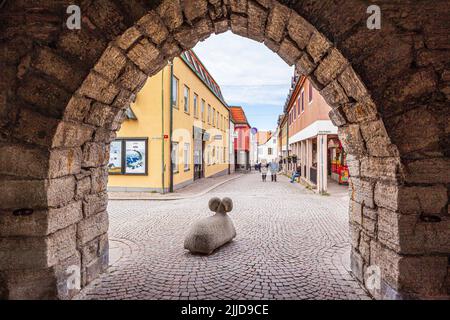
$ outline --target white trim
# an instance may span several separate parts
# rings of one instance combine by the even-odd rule
[[[304,88],[302,88],[300,92],[300,94],[301,100],[303,105],[301,105],[301,114],[303,114],[305,110],[304,92]]]
[[[338,128],[329,120],[318,120],[313,123],[307,127],[293,135],[293,136],[289,138],[289,145],[318,135],[319,134],[337,134]]]

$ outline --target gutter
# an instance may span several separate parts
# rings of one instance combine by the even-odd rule
[[[161,131],[162,151],[161,165],[162,175],[162,194],[166,193],[165,192],[165,153],[164,124],[164,73],[164,68],[163,67],[162,72],[162,78],[161,82],[162,86],[161,103],[162,109],[161,107],[162,115],[162,119],[161,117],[162,123]]]
[[[169,105],[170,111],[170,120],[169,129],[170,149],[170,162],[169,160],[170,168],[170,177],[169,188],[169,192],[173,192],[173,170],[172,165],[173,161],[172,156],[172,151],[173,145],[172,141],[173,127],[173,60],[168,63],[170,67],[170,107]]]

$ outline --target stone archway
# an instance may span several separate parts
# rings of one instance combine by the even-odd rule
[[[296,64],[303,73],[309,76],[333,109],[330,116],[339,129],[339,134],[348,153],[351,178],[350,226],[352,237],[352,270],[356,277],[367,285],[367,267],[379,266],[381,274],[381,290],[376,292],[377,297],[396,298],[447,295],[449,288],[450,218],[448,213],[449,155],[448,122],[449,74],[448,17],[449,9],[446,2],[403,4],[379,1],[383,15],[382,30],[370,30],[366,28],[367,5],[358,0],[348,0],[339,5],[320,2],[304,2],[287,6],[271,0],[170,0],[153,2],[100,0],[80,2],[83,19],[81,30],[73,31],[65,27],[66,7],[51,1],[41,1],[39,7],[7,1],[0,12],[5,19],[0,36],[2,75],[0,82],[0,257],[0,298],[71,298],[79,289],[66,286],[72,275],[80,271],[83,287],[105,269],[108,258],[106,196],[108,148],[123,119],[124,109],[143,85],[146,77],[156,73],[172,58],[210,35],[231,29],[236,34],[262,42],[290,64]]]

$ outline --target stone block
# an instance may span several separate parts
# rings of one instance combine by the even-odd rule
[[[55,132],[52,143],[52,148],[64,147],[69,148],[74,147],[78,147],[82,145],[87,141],[91,140],[94,130],[92,127],[84,125],[77,123],[63,121],[58,124]]]
[[[374,103],[370,98],[362,102],[352,103],[347,103],[343,105],[343,109],[347,118],[350,123],[356,123],[368,121],[372,121],[377,119],[377,109]]]
[[[390,180],[394,182],[398,180],[400,161],[400,159],[396,158],[378,158],[369,156],[361,159],[361,176],[364,177],[385,180]]]
[[[107,165],[109,160],[109,145],[102,143],[91,142],[87,142],[83,147],[83,154],[82,167],[84,168],[97,167]]]
[[[296,65],[296,70],[297,70],[303,75],[307,76],[315,69],[316,65],[311,58],[308,53],[304,52],[303,54],[297,62]]]
[[[365,281],[364,280],[364,261],[361,255],[354,250],[353,251],[352,249],[350,258],[351,264],[351,268],[353,275],[361,282]]]
[[[362,211],[363,205],[360,203],[353,201],[355,200],[350,200],[349,207],[349,219],[350,223],[354,223],[358,225],[362,225]]]
[[[3,290],[0,290],[0,299],[15,300],[47,300],[54,299],[57,294],[55,283],[55,279],[52,267],[48,268],[38,269],[27,269],[8,271],[0,271],[0,281]]]
[[[301,49],[305,49],[315,29],[312,25],[303,18],[294,12],[290,17],[287,28],[290,38],[296,42],[297,46]]]
[[[208,2],[205,0],[181,0],[181,3],[183,8],[184,14],[187,20],[192,23],[193,21],[206,15]],[[244,2],[242,1],[233,1],[233,3],[238,2]]]
[[[247,17],[241,16],[236,14],[232,14],[230,18],[230,23],[232,32],[238,35],[245,37],[247,37],[248,32],[247,31],[248,20]]]
[[[46,190],[47,198],[47,202],[48,206],[53,207],[58,207],[65,204],[69,203],[73,198],[74,200],[75,192],[76,181],[74,176],[67,176],[59,178],[51,179],[47,180],[46,184],[47,188]]]
[[[82,157],[81,148],[77,148],[61,149],[55,149],[50,152],[48,176],[50,178],[55,178],[68,175],[77,174],[81,171],[81,159]]]
[[[361,132],[363,137],[366,142],[366,147],[370,155],[377,157],[391,157],[399,155],[396,146],[392,145],[382,120],[376,120],[374,121],[365,122],[360,124]]]
[[[441,185],[431,186],[410,186],[412,187],[384,184],[386,183],[377,182],[375,188],[374,196],[376,204],[381,207],[407,214],[421,213],[432,214],[440,214],[446,205],[448,199],[447,194],[447,188]]]
[[[136,43],[134,47],[127,54],[130,59],[144,72],[148,75],[152,75],[158,71],[163,64],[163,60],[160,51],[152,44],[145,38]]]
[[[281,43],[278,51],[278,55],[289,65],[292,65],[298,60],[302,53],[297,47],[295,43],[291,40],[287,38],[284,38]]]
[[[405,179],[407,183],[441,183],[446,184],[450,183],[450,158],[434,158],[432,159],[426,159],[406,161],[404,162],[405,170]]]
[[[343,56],[336,48],[332,48],[328,55],[322,60],[316,69],[314,73],[317,79],[321,84],[325,86],[329,84],[332,80],[336,79],[339,74],[348,66],[348,62]]]
[[[149,37],[154,44],[159,45],[165,41],[169,35],[168,31],[162,20],[155,12],[151,11],[143,17],[138,21],[138,27],[142,33]]]
[[[329,114],[328,114],[330,119],[335,126],[339,127],[344,125],[347,124],[346,117],[345,119],[345,114],[340,106],[336,108],[330,110]]]
[[[90,109],[92,100],[86,98],[73,95],[69,101],[66,107],[63,118],[64,120],[69,121],[82,122],[88,113]]]
[[[347,158],[347,166],[349,171],[349,175],[352,177],[360,177],[360,161],[355,157],[351,155],[348,155]]]
[[[84,81],[78,92],[80,94],[98,101],[105,104],[111,104],[118,93],[119,89],[116,85],[112,83],[98,73],[91,71]]]
[[[90,169],[91,173],[91,193],[99,193],[107,190],[107,182],[108,172],[107,167],[101,167],[99,168],[92,168]]]
[[[104,211],[106,210],[108,201],[108,196],[107,192],[101,192],[101,193],[89,195],[86,196],[83,202],[83,211],[84,217],[88,217]]]
[[[17,90],[17,96],[25,101],[25,102],[35,106],[38,111],[44,115],[59,118],[62,116],[65,107],[70,99],[70,93],[64,89],[52,83],[48,80],[44,79],[44,77],[40,77],[33,75],[28,75],[21,81],[20,86]]]
[[[319,32],[315,31],[312,35],[308,44],[306,47],[307,51],[312,58],[314,62],[314,63],[318,63],[331,47],[332,45],[330,41],[323,35]]]
[[[23,144],[5,143],[0,143],[0,163],[2,164],[0,167],[0,174],[6,175],[27,177],[30,178],[44,178],[47,176],[49,167],[48,164],[49,153],[47,149],[38,147],[35,147]]]
[[[264,40],[264,32],[266,21],[268,16],[268,12],[263,8],[257,5],[251,0],[248,4],[248,36],[252,39],[261,42]]]
[[[367,102],[368,98],[368,94],[367,90],[365,86],[359,77],[351,66],[347,66],[339,76],[338,80],[340,84],[344,89],[347,95],[348,96],[359,102]]]
[[[108,80],[113,82],[119,75],[122,70],[125,66],[127,62],[127,58],[117,47],[113,46],[109,46],[104,52],[97,63],[94,67],[94,70],[100,74],[101,74]]]
[[[362,204],[367,207],[374,208],[375,203],[374,202],[374,183],[369,181],[362,180],[354,177],[350,177],[350,198],[355,201]]]
[[[199,20],[194,24],[194,29],[197,36],[198,41],[202,41],[208,38],[214,31],[214,27],[212,21],[208,18],[204,18]]]
[[[75,91],[79,86],[85,76],[85,72],[79,68],[73,67],[71,63],[70,63],[60,56],[55,52],[46,47],[40,47],[37,51],[36,56],[32,63],[32,65],[35,69],[40,71],[45,74],[55,79],[64,87],[71,91]]]
[[[142,35],[142,34],[135,25],[125,31],[122,35],[118,37],[116,41],[118,46],[122,49],[126,50],[132,46]]]
[[[121,110],[101,103],[95,102],[92,106],[90,111],[85,121],[88,124],[100,127],[104,127],[108,124],[110,124],[117,113]]]
[[[0,207],[4,209],[30,208],[39,207],[46,207],[47,203],[46,183],[45,180],[12,180],[0,179],[0,190],[2,190],[2,195],[0,198]]]
[[[59,122],[57,119],[46,117],[38,113],[26,109],[22,109],[18,116],[18,121],[13,130],[13,135],[18,138],[24,141],[46,147],[50,146]]]
[[[163,22],[171,32],[182,25],[183,21],[183,16],[182,9],[180,4],[180,0],[175,0],[171,1],[164,1],[158,6],[157,11]]]
[[[352,155],[356,158],[360,158],[366,155],[366,149],[365,144],[358,125],[354,125],[350,124],[350,125],[339,127],[338,132],[339,138],[343,146],[347,153]]]
[[[177,30],[174,34],[174,38],[177,40],[180,45],[184,50],[188,50],[194,47],[196,44],[198,40],[197,34],[193,28],[189,26],[182,26],[181,28],[177,29]]]
[[[349,100],[345,92],[342,87],[341,87],[337,81],[333,81],[320,91],[320,93],[329,105],[334,108],[341,106],[349,102]],[[316,72],[314,73],[317,73],[317,69]]]
[[[106,211],[104,211],[85,218],[78,223],[77,228],[77,240],[78,248],[84,247],[83,245],[92,240],[108,232],[108,215]]]

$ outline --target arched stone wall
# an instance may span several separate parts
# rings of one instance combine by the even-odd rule
[[[396,3],[378,1],[382,14],[382,30],[369,30],[366,26],[368,2],[349,0],[338,3],[323,1],[217,0],[115,1],[111,0],[79,1],[83,17],[81,30],[68,30],[65,26],[66,4],[43,0],[34,6],[21,1],[7,1],[0,12],[4,21],[0,35],[2,77],[0,81],[0,257],[0,298],[71,298],[78,290],[67,286],[70,265],[80,269],[83,286],[107,268],[107,236],[108,225],[106,183],[109,146],[124,117],[124,109],[145,82],[146,77],[156,73],[172,58],[210,35],[231,29],[234,33],[263,43],[290,64],[296,64],[302,72],[310,77],[332,108],[330,115],[349,154],[351,200],[349,214],[352,243],[352,270],[356,277],[367,285],[367,267],[378,266],[381,272],[382,288],[373,292],[376,297],[395,298],[447,295],[449,289],[450,219],[448,210],[449,162],[449,27],[447,19],[449,11],[446,1]]]

